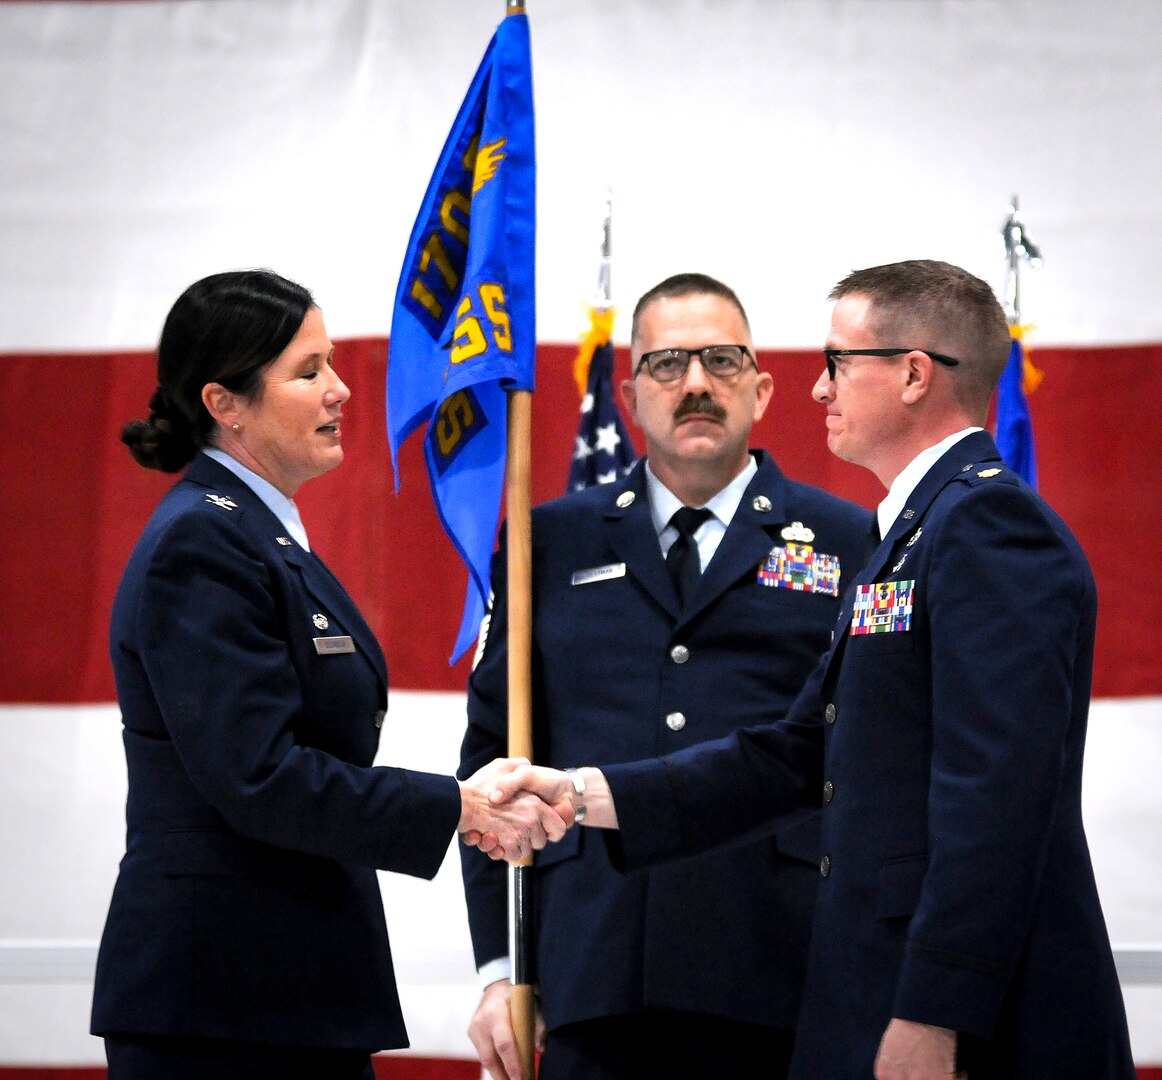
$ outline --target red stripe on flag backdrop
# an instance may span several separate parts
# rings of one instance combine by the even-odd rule
[[[174,478],[138,468],[118,439],[124,422],[143,415],[155,379],[151,352],[1,356],[14,417],[0,451],[6,514],[0,564],[9,620],[20,626],[0,675],[0,702],[74,703],[112,701],[115,693],[106,651],[107,617],[121,569],[150,510]],[[1042,492],[1075,530],[1093,565],[1101,596],[1094,693],[1099,697],[1162,694],[1162,634],[1154,605],[1162,590],[1162,564],[1155,543],[1162,530],[1162,439],[1144,424],[1127,424],[1126,386],[1140,403],[1162,401],[1162,345],[1034,350],[1034,360],[1047,376],[1031,401]],[[345,462],[339,469],[304,486],[297,499],[314,547],[346,584],[382,641],[395,688],[461,691],[467,678],[470,654],[453,667],[447,664],[458,624],[467,574],[435,516],[417,432],[401,453],[402,492],[394,494],[384,424],[385,339],[336,341],[336,366],[353,391],[344,419]],[[818,352],[759,350],[760,364],[776,375],[776,398],[752,441],[771,450],[787,475],[821,485],[871,507],[882,497],[881,485],[863,469],[835,460],[826,449],[822,410],[808,396],[820,369]],[[533,399],[532,494],[536,503],[564,491],[579,407],[572,375],[573,344],[538,347],[536,392]],[[618,373],[627,371],[626,349],[617,355]]]

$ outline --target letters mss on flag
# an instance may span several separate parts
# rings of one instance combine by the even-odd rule
[[[434,503],[444,528],[470,572],[465,606],[451,661],[455,662],[475,640],[489,593],[490,568],[504,487],[507,431],[507,390],[533,390],[535,358],[535,153],[530,44],[527,15],[506,15],[491,40],[446,141],[411,234],[396,293],[389,342],[386,395],[387,429],[397,492],[399,488],[398,449],[416,428],[427,422],[424,452]]]

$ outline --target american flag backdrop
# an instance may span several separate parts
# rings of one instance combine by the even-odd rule
[[[392,299],[413,221],[449,126],[504,8],[467,0],[420,6],[403,0],[0,0],[0,362],[8,379],[0,463],[6,513],[0,556],[7,626],[0,686],[0,986],[0,1079],[101,1064],[101,1044],[86,1033],[92,959],[123,844],[125,775],[105,637],[111,597],[133,539],[171,478],[135,467],[117,436],[153,391],[152,349],[168,306],[192,280],[225,268],[267,265],[313,289],[336,345],[335,364],[354,395],[344,413],[344,465],[304,487],[297,501],[313,543],[355,597],[385,647],[393,691],[379,760],[449,773],[456,766],[469,658],[447,663],[465,599],[466,572],[432,508],[419,439],[402,446],[395,494],[383,410]],[[1046,378],[1029,398],[1040,490],[1073,527],[1095,567],[1101,607],[1086,772],[1086,821],[1112,938],[1123,958],[1135,1054],[1144,1069],[1162,1065],[1162,986],[1148,974],[1162,943],[1162,624],[1159,620],[1162,446],[1152,404],[1162,399],[1162,248],[1144,239],[1162,232],[1162,88],[1156,76],[1162,9],[1128,0],[1014,0],[1004,5],[725,0],[589,0],[584,6],[528,0],[537,111],[537,343],[532,445],[534,502],[561,495],[581,444],[598,480],[641,451],[636,430],[618,426],[612,390],[629,369],[625,335],[613,335],[608,378],[584,415],[572,371],[579,303],[590,283],[592,239],[607,181],[618,188],[618,291],[630,299],[674,272],[702,270],[731,284],[748,308],[761,365],[775,375],[776,397],[754,435],[789,474],[873,506],[882,493],[871,475],[830,457],[810,388],[821,367],[830,286],[855,267],[910,257],[948,258],[1000,286],[1005,269],[999,228],[1013,190],[1047,249],[1045,265],[1023,276],[1027,347]],[[465,1030],[477,997],[455,851],[432,883],[381,876],[412,1047],[391,1057],[440,1062],[439,1080],[478,1074]],[[884,77],[883,55],[908,56],[910,79]]]

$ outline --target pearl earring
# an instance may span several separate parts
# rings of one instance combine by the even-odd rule
[[[240,429],[240,425],[236,422],[232,424],[232,430],[237,431]]]

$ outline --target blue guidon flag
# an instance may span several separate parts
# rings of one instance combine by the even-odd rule
[[[1024,348],[1022,327],[1014,327],[1009,359],[999,381],[996,410],[996,445],[1005,463],[1035,489],[1038,485],[1035,446],[1032,420],[1027,394],[1036,388],[1043,376],[1029,361]]]
[[[449,134],[413,228],[397,288],[391,326],[387,373],[387,424],[396,491],[399,487],[398,449],[418,426],[427,423],[424,451],[435,506],[446,531],[470,571],[465,606],[451,662],[455,662],[475,640],[489,592],[490,568],[505,481],[507,390],[533,390],[535,351],[535,154],[530,45],[527,15],[507,14],[493,36]]]

